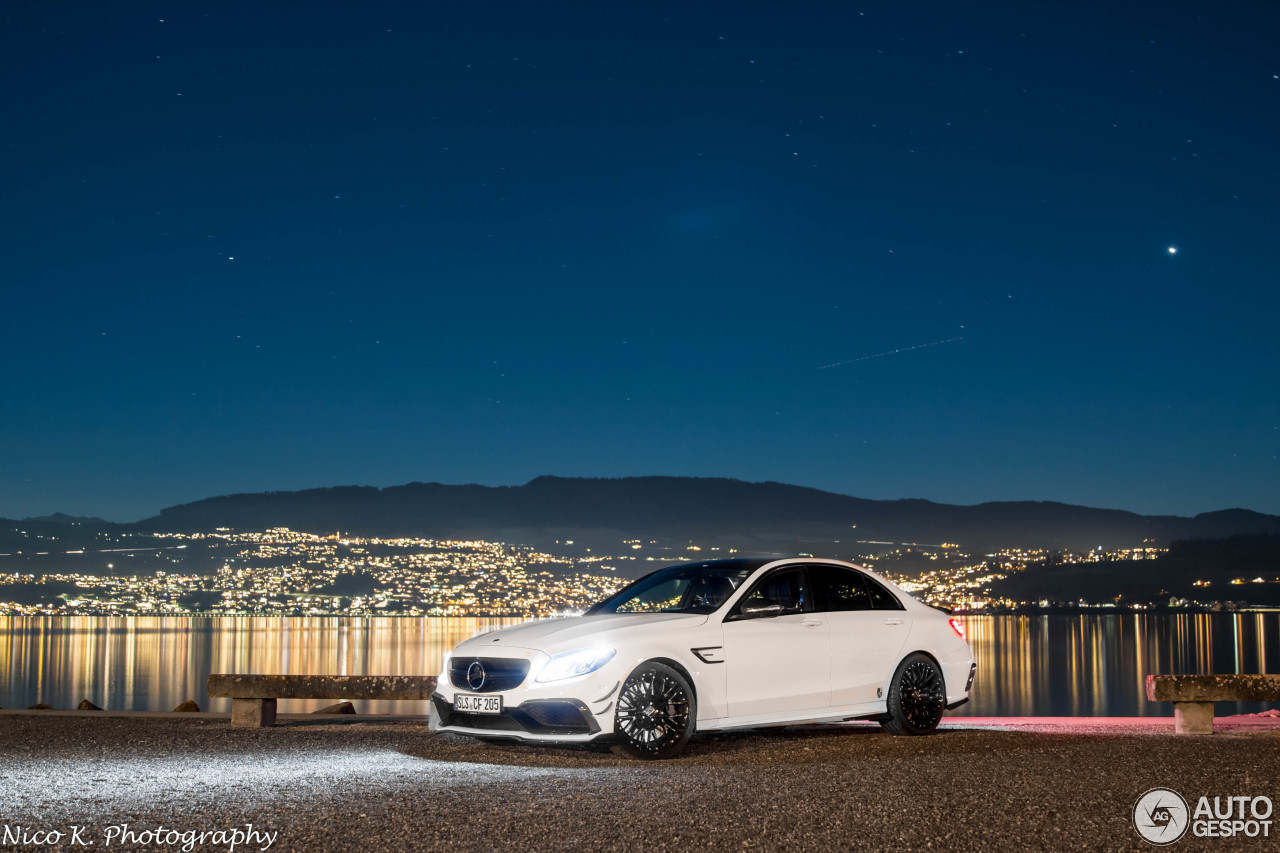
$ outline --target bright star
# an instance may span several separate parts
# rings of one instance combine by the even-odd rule
[[[1173,246],[1169,246],[1171,247],[1168,247],[1168,253],[1172,255],[1177,253],[1177,248]]]

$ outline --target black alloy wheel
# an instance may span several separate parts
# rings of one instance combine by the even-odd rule
[[[615,753],[641,759],[663,759],[672,757],[682,750],[694,731],[696,718],[694,693],[688,681],[677,671],[663,664],[648,661],[636,668],[625,681],[618,696],[614,724],[616,742],[610,747]]]
[[[905,658],[899,666],[890,687],[887,704],[887,719],[881,721],[881,725],[889,732],[899,735],[923,735],[933,732],[941,720],[946,701],[943,677],[938,665],[930,658],[920,653],[914,653]]]

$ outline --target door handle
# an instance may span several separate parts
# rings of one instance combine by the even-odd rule
[[[807,628],[817,628],[822,627],[824,623],[819,621],[804,621],[800,624]]]
[[[902,624],[902,620],[900,619],[890,617],[890,618],[885,619],[883,624],[888,625],[898,625]]]

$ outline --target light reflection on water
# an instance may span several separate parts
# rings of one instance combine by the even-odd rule
[[[112,710],[171,710],[185,699],[194,699],[202,710],[230,711],[230,699],[208,698],[205,681],[210,673],[353,675],[439,675],[445,652],[478,632],[506,626],[525,620],[489,618],[335,617],[36,617],[0,616],[0,670],[8,680],[0,683],[0,707],[24,708],[41,701],[58,708],[74,708],[84,698]],[[362,713],[426,713],[426,702],[362,701],[356,707]],[[334,700],[281,700],[281,713],[308,712],[332,704]]]
[[[1145,697],[1146,674],[1280,673],[1280,612],[1244,613],[966,616],[967,635],[980,669],[970,703],[953,713],[959,715],[1026,716],[1171,716],[1173,707],[1167,703],[1151,703]],[[1248,713],[1271,707],[1265,703],[1217,703],[1217,714]]]
[[[84,697],[103,707],[121,710],[169,710],[190,697],[206,710],[229,711],[230,699],[208,699],[204,682],[210,672],[329,674],[439,674],[445,651],[478,632],[516,624],[520,619],[444,617],[0,617],[0,707],[21,708],[43,701],[57,708],[74,708]],[[1168,716],[1170,705],[1146,702],[1142,684],[1147,673],[1280,673],[1280,612],[1236,614],[1131,614],[1063,616],[968,616],[964,620],[980,668],[971,703],[953,713],[959,715]],[[357,702],[362,713],[425,713],[425,702]],[[332,703],[328,700],[282,700],[281,712],[307,712]],[[1218,714],[1258,711],[1268,706],[1261,703],[1218,704]]]

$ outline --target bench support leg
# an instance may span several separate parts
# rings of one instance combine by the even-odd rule
[[[232,698],[231,726],[252,727],[269,727],[275,724],[277,705],[277,700],[273,698],[264,699],[256,698]]]
[[[1174,706],[1175,734],[1213,734],[1214,702],[1176,702]]]

